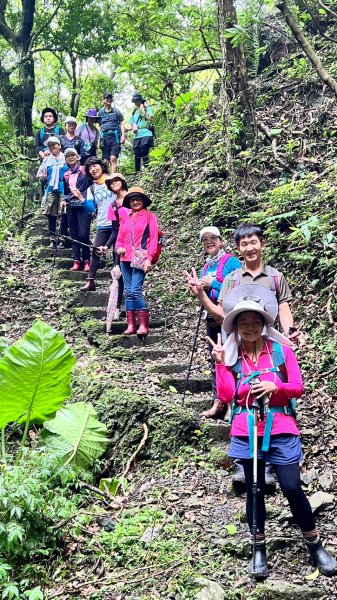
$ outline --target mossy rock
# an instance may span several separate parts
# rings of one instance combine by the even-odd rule
[[[295,585],[283,580],[269,580],[259,584],[255,587],[254,600],[312,600],[323,597],[325,593],[323,589],[318,588],[317,585],[313,586],[305,585]]]
[[[197,421],[190,410],[179,407],[166,406],[158,399],[153,399],[119,388],[109,388],[105,386],[95,406],[100,420],[107,425],[107,436],[111,441],[109,456],[109,468],[117,469],[120,465],[125,463],[139,443],[143,435],[142,423],[147,423],[149,430],[149,436],[145,446],[141,453],[140,458],[147,459],[166,460],[174,455],[180,447],[193,440],[193,433],[198,425]]]

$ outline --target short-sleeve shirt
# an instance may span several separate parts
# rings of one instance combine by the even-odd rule
[[[272,276],[267,273],[265,269],[269,266],[263,264],[260,273],[254,276],[243,267],[232,273],[230,276],[226,276],[223,282],[221,290],[219,295],[218,302],[222,304],[224,299],[228,292],[232,289],[231,282],[235,274],[238,272],[240,279],[240,284],[253,284],[255,283],[263,286],[269,289],[272,289],[273,282],[271,280]],[[283,274],[279,271],[277,271],[279,279],[279,292],[277,295],[278,305],[286,302],[290,302],[292,298],[291,292],[288,284]]]
[[[138,128],[136,132],[134,132],[134,138],[137,139],[145,137],[153,137],[153,132],[146,127],[148,122],[143,113],[140,109],[136,109],[132,115],[130,119],[130,125],[137,125]],[[145,111],[147,116],[153,117],[153,112],[151,107],[146,107]]]

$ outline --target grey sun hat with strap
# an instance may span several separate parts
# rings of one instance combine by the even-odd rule
[[[246,284],[235,287],[226,294],[223,303],[225,318],[223,322],[223,329],[228,334],[233,331],[233,324],[237,315],[244,311],[255,310],[261,314],[267,324],[273,324],[278,315],[279,306],[275,295],[270,289],[258,284]]]

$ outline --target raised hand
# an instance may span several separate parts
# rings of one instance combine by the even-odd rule
[[[274,392],[277,391],[277,387],[275,383],[271,381],[259,381],[261,382],[257,382],[252,385],[251,390],[254,396],[258,399],[259,399],[266,395],[270,395]]]
[[[211,338],[207,336],[206,338],[208,342],[212,347],[212,355],[214,359],[217,364],[223,364],[225,360],[225,353],[222,342],[221,338],[221,334],[219,333],[217,337],[217,343],[214,342]]]
[[[192,268],[192,273],[187,272],[189,271],[185,271],[183,272],[186,281],[190,290],[194,296],[199,297],[199,298],[203,296],[204,292],[204,290],[200,280],[199,279],[197,274],[195,268]]]

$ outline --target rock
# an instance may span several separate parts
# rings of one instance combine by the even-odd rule
[[[301,477],[302,482],[306,485],[308,485],[314,481],[318,476],[317,471],[314,469],[309,470],[311,471],[307,471],[307,472],[302,474]]]
[[[266,582],[258,584],[255,589],[255,597],[261,600],[313,600],[316,598],[321,598],[325,593],[323,589],[306,585],[295,585],[283,580],[267,580]]]
[[[145,531],[140,540],[140,541],[144,543],[148,543],[152,542],[153,539],[157,538],[160,534],[162,530],[162,526],[155,526],[153,527],[148,527]]]
[[[267,539],[267,547],[269,551],[273,553],[275,551],[284,549],[295,543],[296,543],[296,541],[295,537],[293,538],[277,537],[272,537],[274,538]]]
[[[116,521],[115,521],[109,517],[105,516],[101,516],[97,517],[97,522],[101,528],[108,532],[112,532],[114,529],[116,525]]]
[[[199,578],[195,580],[197,584],[202,586],[202,589],[195,595],[195,600],[225,600],[225,589],[218,583],[208,579],[204,578]]]
[[[330,510],[334,507],[335,503],[335,497],[331,494],[324,492],[318,491],[309,497],[309,501],[312,508],[313,512],[317,512]]]
[[[331,489],[333,482],[333,477],[331,473],[325,473],[319,477],[319,483],[321,487],[324,491],[327,491]]]

